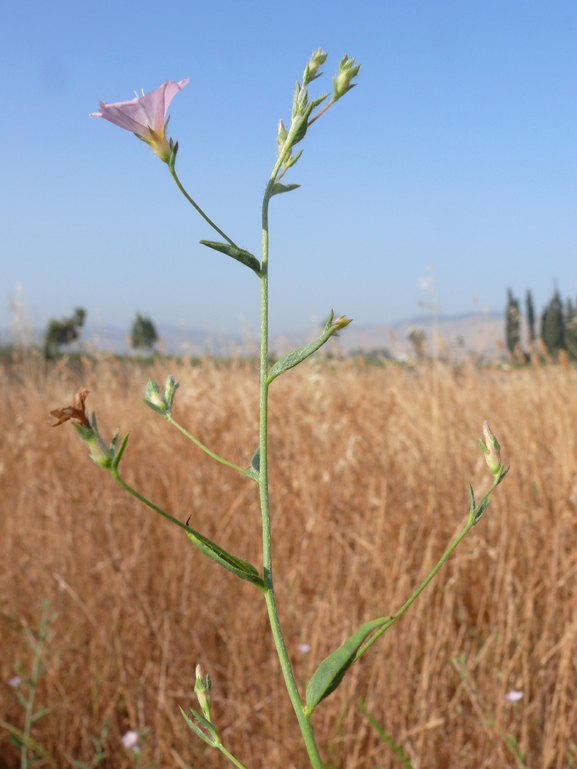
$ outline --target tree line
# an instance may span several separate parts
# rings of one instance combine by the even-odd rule
[[[506,314],[506,343],[509,353],[517,359],[529,358],[531,354],[541,353],[557,360],[561,351],[573,360],[577,360],[577,304],[568,299],[563,303],[559,291],[555,290],[552,297],[542,313],[538,329],[532,294],[529,289],[525,294],[525,311],[528,352],[523,347],[521,332],[521,313],[519,299],[515,298],[511,289],[508,288]]]
[[[85,323],[87,312],[82,308],[76,308],[72,316],[58,320],[50,320],[44,337],[44,349],[47,357],[53,357],[60,352],[62,347],[70,344],[80,338],[82,329]],[[151,351],[159,339],[155,325],[151,319],[136,313],[128,340],[132,348]]]

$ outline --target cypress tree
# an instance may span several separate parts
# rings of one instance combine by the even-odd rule
[[[511,289],[508,289],[508,301],[506,313],[506,341],[508,350],[512,355],[520,342],[520,320],[519,301],[513,297]]]
[[[577,306],[574,306],[570,298],[567,302],[565,329],[565,344],[569,354],[572,359],[577,359]]]
[[[530,348],[533,349],[535,341],[535,317],[533,301],[531,291],[527,289],[526,298],[526,312],[528,333],[529,343]]]
[[[542,318],[541,331],[541,335],[550,355],[556,356],[560,349],[565,349],[565,322],[562,302],[558,291],[555,291],[554,295],[545,309]]]

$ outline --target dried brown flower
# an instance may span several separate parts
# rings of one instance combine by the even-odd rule
[[[74,405],[50,411],[51,416],[55,417],[58,421],[50,426],[56,427],[67,421],[71,421],[72,423],[86,428],[91,429],[91,425],[86,415],[85,408],[85,401],[90,391],[84,387],[81,387],[74,397],[73,404]]]

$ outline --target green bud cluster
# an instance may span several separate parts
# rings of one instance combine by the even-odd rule
[[[293,156],[292,151],[293,147],[304,139],[308,129],[326,110],[355,85],[351,82],[359,73],[360,65],[355,65],[355,59],[345,55],[339,65],[339,70],[333,78],[333,96],[330,102],[320,112],[313,116],[314,110],[318,107],[328,98],[329,94],[325,94],[313,100],[309,100],[308,85],[321,76],[321,67],[325,62],[328,55],[320,48],[314,51],[304,70],[302,84],[297,80],[293,98],[291,126],[288,132],[282,121],[279,122],[277,135],[278,155],[282,157],[281,176],[292,166],[296,163],[303,151]]]
[[[152,409],[163,416],[167,417],[171,417],[173,403],[176,391],[179,386],[179,382],[172,376],[168,376],[165,383],[164,392],[161,393],[159,385],[151,379],[149,379],[144,389],[144,396],[143,401]]]
[[[339,70],[336,76],[333,77],[333,102],[335,102],[356,85],[351,82],[359,73],[361,65],[355,65],[355,58],[350,58],[345,54],[339,64]]]

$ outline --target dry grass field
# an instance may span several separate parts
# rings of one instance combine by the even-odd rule
[[[425,576],[466,521],[468,480],[480,492],[491,480],[476,441],[486,417],[500,441],[510,473],[493,496],[492,505],[416,605],[350,670],[342,686],[312,716],[328,769],[399,768],[403,764],[360,713],[358,698],[403,748],[416,769],[466,769],[520,767],[565,769],[577,765],[577,374],[554,366],[504,371],[472,368],[375,366],[323,360],[310,362],[282,376],[271,385],[271,487],[277,596],[287,643],[303,691],[318,662],[368,619],[394,613]],[[186,727],[177,707],[197,707],[193,692],[195,667],[200,661],[213,678],[214,716],[226,746],[250,769],[300,769],[308,764],[271,642],[261,592],[210,562],[174,527],[126,495],[93,461],[69,424],[50,429],[48,410],[67,405],[81,384],[92,390],[87,406],[96,409],[103,434],[132,431],[121,469],[126,480],[161,506],[234,553],[260,565],[260,526],[256,484],[211,460],[139,400],[148,375],[161,382],[171,372],[180,382],[174,417],[217,452],[239,465],[248,465],[257,441],[257,370],[251,363],[127,364],[104,358],[71,364],[28,361],[0,368],[0,645],[0,719],[22,730],[25,716],[9,683],[19,665],[24,679],[33,658],[26,639],[40,621],[42,600],[49,599],[52,612],[36,703],[52,710],[32,727],[32,735],[60,767],[73,767],[73,758],[91,764],[94,738],[108,725],[104,767],[226,767],[224,756],[205,745]],[[20,766],[19,752],[0,726],[0,768]],[[138,758],[125,750],[120,739],[129,729],[144,733]],[[523,700],[513,705],[503,697],[510,689],[523,690]]]

